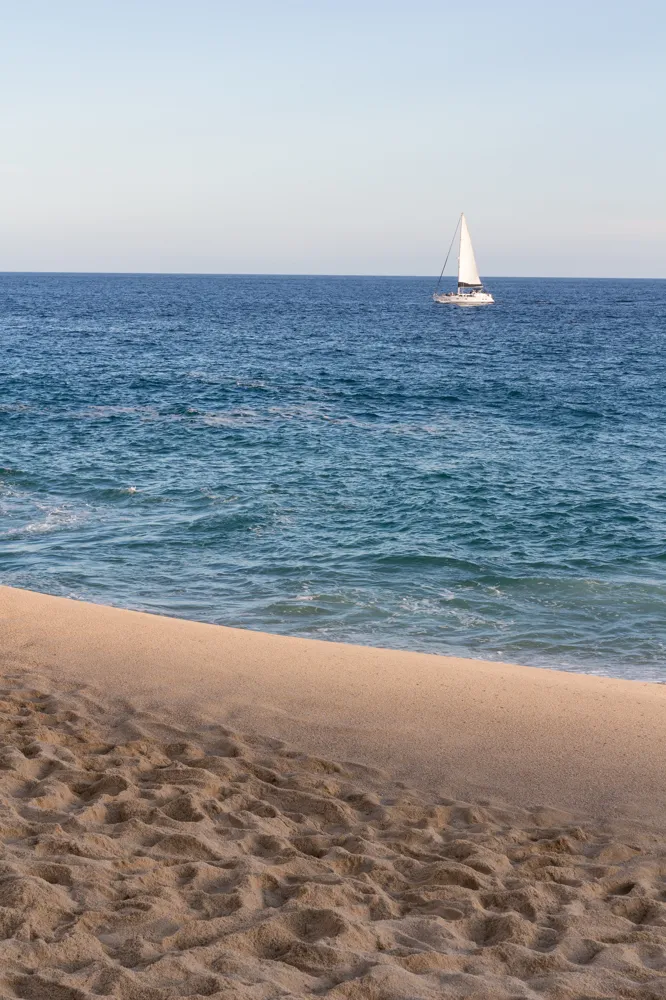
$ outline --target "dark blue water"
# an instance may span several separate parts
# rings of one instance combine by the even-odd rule
[[[478,656],[634,677],[666,679],[666,281],[494,280],[495,306],[469,310],[433,304],[431,279],[281,277],[1,275],[0,285],[0,581],[62,595],[256,629],[388,646]]]

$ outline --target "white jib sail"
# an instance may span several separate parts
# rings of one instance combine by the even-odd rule
[[[465,215],[463,213],[461,220],[459,259],[458,278],[458,284],[465,286],[481,286],[482,283],[480,279]]]

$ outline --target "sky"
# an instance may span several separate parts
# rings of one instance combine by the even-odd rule
[[[0,271],[68,271],[438,275],[460,211],[466,212],[482,276],[666,277],[666,5],[663,1],[479,0],[464,5],[438,0],[79,0],[0,0]]]

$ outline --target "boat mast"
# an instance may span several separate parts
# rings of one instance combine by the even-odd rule
[[[458,264],[457,289],[457,293],[460,294],[460,261],[462,242],[462,222],[464,215],[462,211],[458,221],[459,231],[459,241]]]

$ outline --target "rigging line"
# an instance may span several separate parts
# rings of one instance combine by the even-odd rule
[[[462,217],[462,213],[456,226],[444,263],[433,294],[436,294],[438,290],[451,252],[460,223]]]

